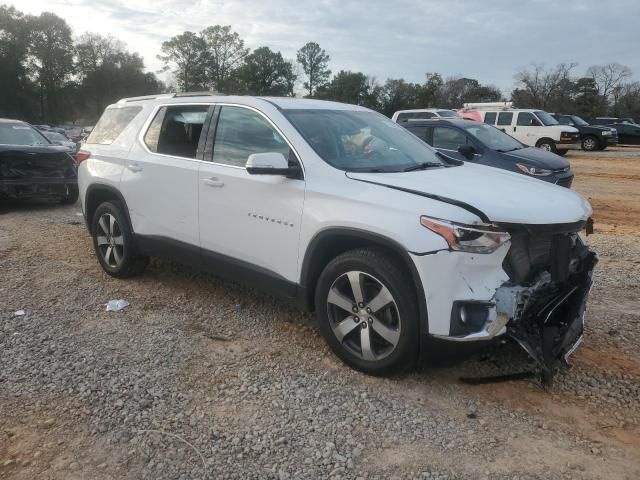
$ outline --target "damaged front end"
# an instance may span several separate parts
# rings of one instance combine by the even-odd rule
[[[502,266],[510,280],[497,289],[494,299],[498,316],[509,320],[506,333],[517,342],[534,360],[546,384],[550,383],[557,372],[569,367],[568,358],[582,340],[587,297],[591,287],[594,268],[597,262],[597,255],[591,251],[574,228],[567,227],[569,231],[548,231],[548,227],[523,226],[510,231],[512,244]]]

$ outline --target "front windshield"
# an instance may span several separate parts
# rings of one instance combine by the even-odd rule
[[[36,130],[30,126],[25,124],[7,123],[9,124],[0,124],[0,144],[11,145],[21,145],[26,146],[45,145],[49,144],[48,140]]]
[[[451,110],[441,110],[437,112],[440,117],[447,118],[459,118],[458,114],[455,112]]]
[[[573,123],[580,126],[588,126],[589,124],[579,116],[571,116]]]
[[[67,141],[66,136],[65,138],[62,134],[55,132],[44,132],[44,134],[49,140],[54,141]]]
[[[545,126],[558,125],[558,121],[554,119],[551,115],[546,112],[542,111],[535,111],[534,113],[538,118]]]
[[[512,151],[523,148],[523,146],[520,142],[497,128],[483,123],[466,127],[465,130],[479,141],[490,149],[502,152]]]
[[[283,111],[289,120],[322,159],[336,168],[347,171],[378,172],[395,172],[402,171],[426,164],[431,164],[435,167],[444,165],[432,148],[404,128],[380,114],[368,111],[309,109],[291,109]]]

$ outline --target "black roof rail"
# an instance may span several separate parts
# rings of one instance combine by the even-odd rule
[[[182,92],[174,93],[173,97],[185,97],[204,96],[212,96],[221,95],[217,92],[213,91],[197,91],[193,92]]]

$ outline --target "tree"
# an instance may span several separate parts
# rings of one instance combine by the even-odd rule
[[[40,120],[45,121],[56,121],[64,118],[66,105],[60,97],[60,93],[73,71],[73,44],[70,28],[64,20],[52,13],[44,12],[38,17],[32,17],[29,21],[31,35],[28,53],[28,61],[30,72],[39,86]]]
[[[478,80],[470,78],[450,78],[441,84],[439,89],[435,91],[434,95],[436,102],[434,106],[444,108],[461,108],[464,103],[473,102],[499,101],[502,97],[500,90],[495,87],[482,85]]]
[[[596,84],[591,77],[584,77],[577,79],[574,83],[574,105],[572,110],[578,115],[590,118],[597,116],[600,111],[602,111],[603,107]]]
[[[80,82],[79,92],[84,99],[86,106],[93,106],[92,110],[85,113],[91,118],[97,118],[107,105],[122,97],[157,93],[163,87],[153,73],[145,73],[143,59],[137,54],[127,52],[125,44],[111,37],[88,33],[80,37],[76,47],[76,62],[77,76]]]
[[[306,76],[307,80],[303,86],[308,92],[308,96],[312,97],[318,88],[326,84],[330,77],[332,71],[327,67],[331,57],[315,42],[309,42],[298,50],[297,55],[297,60],[301,65]]]
[[[379,88],[374,79],[365,75],[361,72],[342,71],[337,73],[330,82],[324,86],[318,88],[316,92],[316,98],[331,100],[365,106],[371,108],[375,108],[379,105],[377,95]]]
[[[181,91],[191,91],[204,90],[206,83],[205,61],[206,57],[206,41],[200,36],[188,30],[183,33],[173,37],[169,40],[162,43],[162,55],[158,55],[158,59],[164,62],[164,71],[169,70],[173,64],[172,72],[175,77],[178,86]]]
[[[380,108],[383,113],[390,117],[397,110],[411,109],[425,107],[421,102],[421,97],[423,90],[420,84],[409,83],[402,79],[387,79],[380,91]]]
[[[33,85],[29,78],[26,66],[29,43],[29,34],[28,19],[13,7],[1,5],[0,10],[0,115],[9,117],[35,118],[34,91]]]
[[[604,99],[608,100],[610,96],[616,88],[621,85],[623,81],[631,77],[631,71],[628,67],[618,63],[612,62],[602,66],[595,65],[588,68],[587,73],[593,80],[599,93]]]
[[[213,90],[220,91],[226,91],[232,82],[232,78],[243,64],[245,57],[249,54],[249,49],[244,48],[244,42],[237,33],[231,31],[231,26],[226,26],[215,25],[206,28],[199,33],[204,41],[205,45],[204,59],[207,82]]]
[[[255,95],[293,96],[293,91],[296,79],[292,63],[285,60],[280,52],[275,52],[267,47],[260,47],[245,57],[245,65],[240,69],[239,76],[245,90],[249,93]]]
[[[571,71],[578,65],[575,63],[559,64],[554,69],[546,70],[543,64],[533,64],[531,69],[525,69],[515,74],[515,78],[520,87],[512,92],[512,99],[521,107],[547,108],[552,104],[555,97],[566,95],[566,92],[572,88],[571,79]]]

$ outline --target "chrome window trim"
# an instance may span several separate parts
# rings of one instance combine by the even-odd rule
[[[174,159],[191,161],[211,165],[215,165],[232,168],[246,170],[246,167],[243,167],[200,159],[170,155],[154,152],[149,149],[144,140],[145,135],[160,109],[164,107],[195,106],[218,106],[222,107],[227,106],[239,107],[254,111],[259,115],[263,117],[285,141],[289,147],[294,153],[302,170],[304,179],[305,172],[304,165],[298,152],[286,136],[281,130],[265,113],[254,107],[237,103],[223,102],[174,102],[170,103],[160,103],[153,108],[142,126],[137,136],[137,140],[145,152],[149,154]],[[214,147],[215,145],[215,136],[214,138]]]

